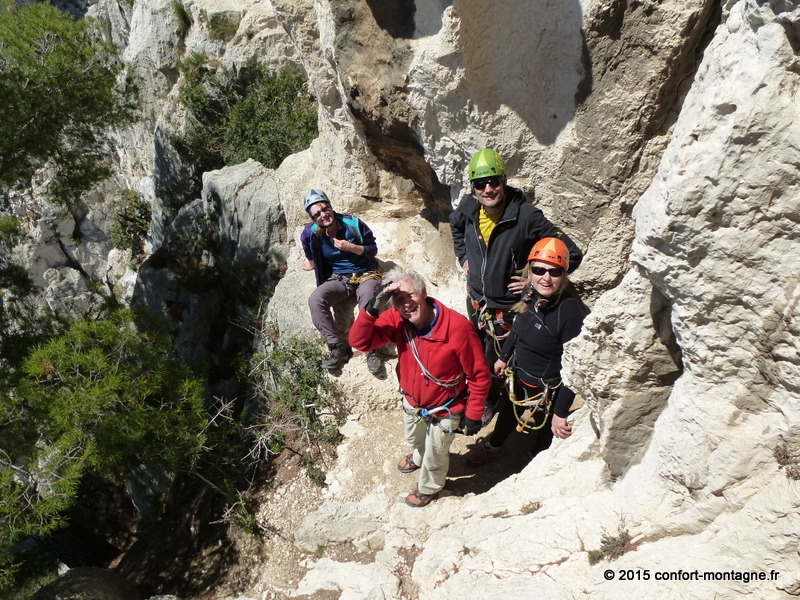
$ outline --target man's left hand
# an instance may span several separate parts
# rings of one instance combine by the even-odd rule
[[[465,416],[462,423],[462,430],[465,435],[471,436],[477,434],[481,428],[482,424],[481,420],[474,420],[469,418]]]

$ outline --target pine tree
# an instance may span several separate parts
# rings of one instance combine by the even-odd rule
[[[0,97],[2,101],[2,118],[0,122],[0,189],[27,185],[36,171],[47,165],[53,170],[48,191],[54,199],[69,203],[110,173],[107,155],[110,129],[130,122],[133,117],[135,90],[123,77],[123,67],[112,44],[102,41],[93,29],[91,21],[75,20],[48,3],[34,3],[19,8],[12,6],[0,9]]]

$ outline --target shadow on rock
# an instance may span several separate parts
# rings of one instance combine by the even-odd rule
[[[530,451],[533,441],[529,436],[522,434],[511,435],[506,442],[504,452],[483,465],[473,465],[467,459],[467,453],[473,448],[483,444],[491,430],[484,430],[484,436],[477,438],[467,446],[466,451],[452,456],[445,489],[453,495],[458,496],[464,496],[468,494],[480,494],[488,491],[498,483],[524,469],[531,460]]]

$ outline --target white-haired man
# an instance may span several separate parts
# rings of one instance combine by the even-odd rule
[[[403,396],[405,438],[414,451],[401,459],[397,467],[403,473],[420,472],[417,489],[406,497],[406,504],[415,507],[427,506],[444,486],[449,465],[449,450],[455,431],[461,428],[466,435],[474,435],[480,428],[490,381],[490,374],[479,339],[468,319],[427,295],[424,280],[416,273],[395,271],[386,276],[384,289],[359,314],[350,331],[349,339],[352,346],[366,351],[390,342],[396,344],[398,353],[397,374]],[[381,313],[380,306],[390,297],[392,307]]]

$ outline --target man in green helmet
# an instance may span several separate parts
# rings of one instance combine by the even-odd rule
[[[487,148],[472,155],[468,168],[471,190],[461,198],[457,207],[451,214],[450,221],[455,253],[467,277],[467,312],[484,344],[486,360],[491,369],[499,355],[503,340],[510,332],[513,316],[510,309],[519,299],[525,284],[519,275],[534,244],[542,238],[553,237],[562,239],[569,251],[569,273],[582,262],[583,253],[572,240],[545,217],[542,211],[528,202],[521,190],[507,185],[504,161],[495,150]],[[505,390],[499,380],[493,377],[488,405],[496,405]]]

